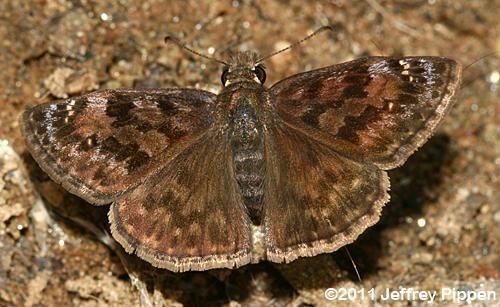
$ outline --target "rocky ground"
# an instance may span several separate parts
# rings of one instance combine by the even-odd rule
[[[500,5],[499,1],[376,1],[233,1],[99,1],[33,0],[21,2],[1,1],[0,7],[0,305],[13,306],[123,306],[143,304],[151,306],[192,305],[329,305],[323,294],[327,288],[350,288],[358,290],[357,301],[342,301],[344,305],[390,304],[405,306],[423,301],[385,301],[378,295],[374,301],[358,294],[373,289],[379,294],[386,289],[414,288],[439,291],[446,287],[468,292],[496,291],[496,300],[471,302],[483,306],[500,305],[500,94],[499,27]],[[96,208],[69,194],[49,179],[30,157],[20,133],[18,118],[23,110],[36,104],[101,88],[132,87],[195,87],[213,91],[220,90],[220,65],[184,52],[172,45],[164,46],[163,37],[168,34],[178,37],[200,52],[226,58],[231,51],[253,49],[265,54],[286,46],[324,24],[334,24],[335,32],[322,34],[295,49],[272,58],[266,64],[269,84],[295,73],[369,55],[439,55],[453,58],[466,67],[457,103],[434,137],[401,167],[391,172],[391,201],[385,207],[381,221],[348,247],[362,279],[358,280],[345,249],[329,254],[299,260],[287,265],[259,264],[246,266],[236,270],[218,270],[177,274],[155,269],[134,257],[125,254],[107,233],[106,208]],[[440,303],[454,306],[458,303],[448,300]]]

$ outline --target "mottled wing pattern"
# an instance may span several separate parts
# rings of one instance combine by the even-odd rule
[[[274,127],[269,129],[266,157],[267,180],[265,190],[264,227],[266,235],[267,259],[276,262],[289,262],[301,256],[312,256],[320,253],[331,252],[355,240],[365,229],[378,221],[382,207],[388,200],[389,181],[386,172],[371,164],[360,163],[343,157],[328,146],[317,141],[285,123],[279,123]]]
[[[118,196],[141,182],[150,174],[171,159],[211,126],[210,118],[216,95],[205,91],[184,89],[180,90],[156,89],[118,89],[100,91],[63,101],[39,105],[25,112],[21,121],[23,133],[27,141],[28,148],[41,167],[57,182],[62,184],[67,190],[94,204],[104,204],[112,202]]]
[[[153,176],[149,177],[144,183],[115,202],[110,210],[110,217],[113,235],[129,253],[135,253],[155,266],[175,271],[200,270],[225,267],[232,268],[246,264],[250,261],[251,247],[250,220],[242,201],[232,167],[227,136],[210,131],[205,136],[177,156],[173,161]]]
[[[403,57],[399,58],[381,57],[369,57],[323,68],[292,76],[279,82],[272,87],[271,91],[275,99],[275,106],[281,117],[311,137],[331,146],[338,152],[355,160],[373,163],[383,169],[390,169],[401,164],[420,146],[428,139],[452,104],[452,99],[460,81],[461,69],[460,65],[454,61],[443,57]]]

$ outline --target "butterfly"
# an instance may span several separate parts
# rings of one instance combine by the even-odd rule
[[[301,257],[331,252],[354,241],[364,230],[378,221],[382,209],[389,199],[389,179],[386,171],[400,165],[429,138],[452,106],[461,79],[461,66],[453,60],[442,57],[367,57],[294,75],[278,82],[269,88],[264,85],[266,74],[265,68],[254,52],[238,52],[225,66],[221,77],[223,86],[219,94],[197,89],[124,89],[102,90],[69,99],[38,105],[24,112],[20,123],[30,153],[46,173],[70,192],[97,206],[110,204],[109,218],[112,235],[128,253],[133,253],[155,266],[177,272],[218,268],[233,268],[265,259],[276,263],[289,262]]]

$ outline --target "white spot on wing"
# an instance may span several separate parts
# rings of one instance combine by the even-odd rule
[[[390,72],[390,70],[386,60],[382,60],[382,61],[375,63],[369,66],[368,71],[371,77],[374,73],[380,74],[379,73],[381,72],[386,73]]]
[[[49,106],[49,110],[45,113],[45,117],[46,129],[47,133],[50,143],[55,144],[57,144],[54,137],[55,131],[56,130],[52,124],[54,120],[53,115],[57,110],[57,105],[53,104]]]
[[[394,106],[394,103],[390,102],[389,101],[388,106],[389,111],[392,111]]]
[[[92,96],[88,96],[86,97],[87,101],[93,104],[98,105],[105,105],[108,101],[108,99],[104,97],[98,95],[94,95]]]

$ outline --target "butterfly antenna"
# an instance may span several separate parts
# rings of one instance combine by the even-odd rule
[[[469,64],[465,66],[463,70],[465,71],[467,69],[471,66],[484,59],[493,55],[497,53],[500,53],[500,51],[496,51],[489,53],[483,56]]]
[[[164,41],[167,45],[170,41],[171,42],[175,44],[182,49],[183,49],[200,57],[213,61],[217,62],[224,65],[228,65],[228,63],[214,57],[211,57],[196,51],[186,45],[176,38],[171,36],[165,36]]]
[[[358,279],[361,284],[362,280],[356,265],[347,247],[344,246],[344,250],[345,250],[353,266],[356,273]]]
[[[326,30],[334,31],[332,30],[334,30],[333,26],[329,25],[327,26],[323,26],[313,32],[302,39],[293,43],[290,45],[280,50],[274,52],[263,57],[257,60],[259,61],[256,62],[261,62],[269,58],[288,50],[291,49],[312,38],[318,34]]]

